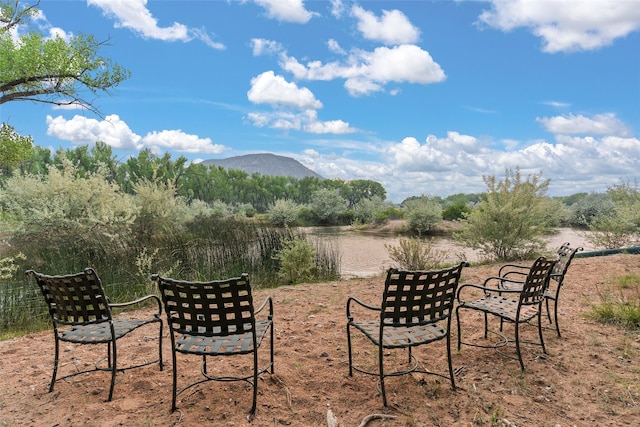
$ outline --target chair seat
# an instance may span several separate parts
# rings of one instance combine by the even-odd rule
[[[495,315],[512,322],[516,322],[517,310],[519,305],[518,301],[500,296],[492,295],[488,295],[478,300],[468,302],[466,301],[461,305],[468,308],[474,309]],[[520,321],[526,321],[535,317],[538,313],[537,306],[533,305],[526,306],[522,305],[520,312]]]
[[[426,324],[406,327],[398,326],[384,328],[382,344],[383,348],[403,348],[428,343],[444,338],[447,334],[447,330],[436,324]],[[380,345],[379,334],[380,326],[380,322],[375,319],[370,321],[351,322],[352,325],[364,333],[375,345]]]
[[[63,341],[81,344],[92,343],[105,343],[112,342],[111,332],[108,321],[102,323],[86,325],[78,325],[60,333],[59,339]],[[149,318],[139,320],[117,319],[113,319],[115,335],[115,339],[119,339],[139,327],[154,322],[160,322],[160,318]]]
[[[195,335],[182,334],[176,341],[175,346],[175,350],[185,354],[208,355],[223,355],[246,354],[254,352],[253,341],[251,332],[239,334],[233,334],[225,336],[211,336]],[[267,332],[271,322],[270,320],[256,320],[256,337],[258,347]]]

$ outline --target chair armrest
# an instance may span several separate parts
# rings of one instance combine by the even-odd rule
[[[148,300],[155,300],[158,307],[158,312],[153,315],[158,318],[162,313],[162,305],[159,297],[155,295],[148,295],[143,297],[142,297],[132,301],[121,303],[109,303],[109,307],[114,308],[119,308],[126,307],[134,305],[139,304]]]
[[[498,274],[498,276],[502,276],[508,272],[503,273],[503,270],[507,269],[511,270],[513,270],[509,272],[514,272],[518,270],[527,270],[527,272],[530,268],[530,266],[519,265],[515,264],[505,264],[500,267]],[[524,272],[520,272],[520,274],[527,274]]]
[[[268,319],[271,320],[273,319],[273,304],[271,296],[267,296],[260,305],[254,312],[254,315],[256,315],[262,311],[268,303],[269,307],[269,310]]]
[[[363,307],[367,309],[377,311],[381,311],[381,307],[376,307],[365,303],[354,297],[349,297],[346,304],[346,312],[348,321],[353,321],[353,317],[351,314],[351,302],[354,302]]]
[[[458,289],[456,293],[456,299],[459,303],[464,302],[460,299],[463,289],[467,288],[468,289],[478,289],[483,291],[485,295],[491,294],[491,290],[496,292],[500,290],[499,289],[491,288],[489,288],[485,286],[477,284],[467,283],[469,284],[464,284],[458,287]]]

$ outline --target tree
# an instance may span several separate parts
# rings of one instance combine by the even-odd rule
[[[481,250],[484,254],[502,260],[525,259],[543,251],[546,245],[540,237],[547,232],[549,219],[547,210],[546,195],[550,180],[541,180],[541,174],[530,175],[523,179],[518,168],[516,170],[506,169],[504,180],[498,182],[494,176],[482,176],[488,188],[487,196],[468,216],[463,222],[463,230],[453,235],[469,247]]]
[[[310,207],[313,212],[322,223],[327,224],[335,223],[338,217],[347,207],[347,203],[341,195],[339,189],[333,189],[321,188],[313,193],[311,197]]]
[[[130,76],[130,72],[116,63],[98,54],[99,49],[107,42],[97,42],[94,36],[81,33],[67,40],[59,36],[47,38],[32,25],[32,20],[38,13],[37,4],[22,8],[18,6],[18,1],[0,0],[0,105],[12,101],[26,100],[57,105],[65,105],[80,104],[94,112],[100,114],[92,103],[91,98],[102,92],[108,93],[109,89],[116,87]],[[17,32],[18,38],[13,37]]]
[[[421,236],[429,231],[434,225],[442,220],[442,209],[437,199],[423,195],[418,199],[414,199],[406,202],[406,206],[408,210],[409,229],[420,236]]]
[[[20,136],[12,127],[5,123],[0,124],[0,171],[8,172],[10,169],[29,157],[33,146],[33,139],[29,136]]]

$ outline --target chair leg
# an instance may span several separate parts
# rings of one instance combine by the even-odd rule
[[[270,343],[270,349],[271,369],[271,374],[274,374],[274,330],[273,323],[271,323],[270,328],[271,328]]]
[[[521,369],[524,373],[525,367],[523,361],[521,353],[519,335],[519,323],[516,318],[515,327],[515,340],[516,350]]]
[[[380,380],[381,392],[383,400],[383,404],[385,408],[389,405],[387,403],[386,394],[384,380],[383,358],[383,347],[381,342],[379,345],[379,366]]]
[[[258,357],[257,348],[254,347],[253,356],[254,354],[254,359],[253,382],[253,400],[252,407],[250,413],[251,418],[255,415],[257,404],[257,399],[258,377]]]
[[[52,378],[50,383],[49,392],[53,392],[55,383],[56,380],[59,361],[59,341],[56,330],[54,330],[55,342],[54,366],[53,369]]]
[[[449,371],[450,378],[452,390],[456,391],[456,389],[453,370],[452,366],[450,338],[450,324],[447,333],[446,341],[447,349],[447,355]]]
[[[176,352],[172,339],[172,380],[173,384],[172,391],[172,412],[175,412],[176,408],[177,394],[177,361]]]
[[[457,307],[456,308],[456,313],[457,333],[457,343],[458,341],[457,350],[460,351],[461,349],[461,328],[459,314],[459,310],[460,306],[459,306]]]
[[[347,333],[348,354],[348,357],[349,376],[353,376],[352,354],[351,340],[350,331],[350,326],[348,323],[346,327]]]
[[[163,365],[162,346],[163,326],[163,322],[161,320],[159,323],[159,344],[158,348],[159,356],[159,363],[160,371],[164,370],[163,369]]]
[[[558,291],[554,300],[554,320],[558,337],[561,337],[560,328],[559,329],[558,318],[558,312],[559,288]]]
[[[108,401],[112,400],[115,383],[117,371],[117,361],[116,340],[114,335],[113,342],[108,344],[109,358],[111,365],[110,364],[111,370],[111,382],[109,394]]]
[[[484,314],[484,339],[487,339],[488,337],[488,317],[486,311]]]
[[[544,354],[547,354],[544,342],[542,330],[542,323],[541,316],[542,318],[541,311],[542,307],[540,303],[540,305],[538,308],[538,326],[540,341],[543,351]]]

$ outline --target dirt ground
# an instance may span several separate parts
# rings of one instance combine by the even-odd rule
[[[395,418],[370,420],[369,426],[640,426],[640,333],[598,323],[585,316],[590,305],[616,289],[614,279],[623,275],[640,274],[640,257],[634,254],[575,259],[568,272],[560,302],[561,339],[551,328],[543,331],[548,352],[545,356],[537,346],[522,347],[527,371],[522,375],[517,362],[492,350],[464,346],[456,352],[457,333],[453,327],[453,362],[458,390],[452,391],[448,381],[432,375],[408,375],[386,379],[389,408],[384,409],[374,377],[356,373],[348,377],[345,302],[351,294],[374,305],[379,304],[384,279],[380,277],[347,280],[333,283],[310,284],[255,291],[256,302],[271,294],[275,312],[275,375],[264,373],[258,382],[258,410],[252,424],[246,418],[251,405],[251,388],[245,383],[206,382],[179,395],[178,411],[171,413],[171,355],[166,327],[163,339],[165,369],[160,371],[157,364],[128,371],[116,386],[113,401],[107,403],[109,376],[105,372],[89,373],[58,382],[52,394],[47,391],[53,362],[53,337],[49,331],[0,342],[0,426],[202,426],[326,426],[329,409],[343,426],[358,426],[369,414],[381,414]],[[157,333],[147,327],[119,341],[119,361],[124,364],[136,358],[152,358],[157,349]],[[60,374],[94,364],[104,353],[105,346],[70,346],[62,344]],[[417,348],[414,353],[430,370],[446,371],[445,341],[441,341]],[[179,385],[199,379],[200,358],[178,355]],[[464,340],[482,341],[482,318],[465,312],[462,318]],[[355,339],[355,361],[362,366],[375,367],[375,349],[362,339]],[[497,264],[464,268],[461,283],[478,282],[497,272]],[[242,367],[236,358],[210,359],[209,366],[221,372]],[[524,338],[537,339],[537,329],[527,325],[523,331]],[[391,352],[388,361],[405,361],[406,352]],[[261,360],[266,360],[268,339],[261,348]],[[640,284],[635,284],[636,297]]]

